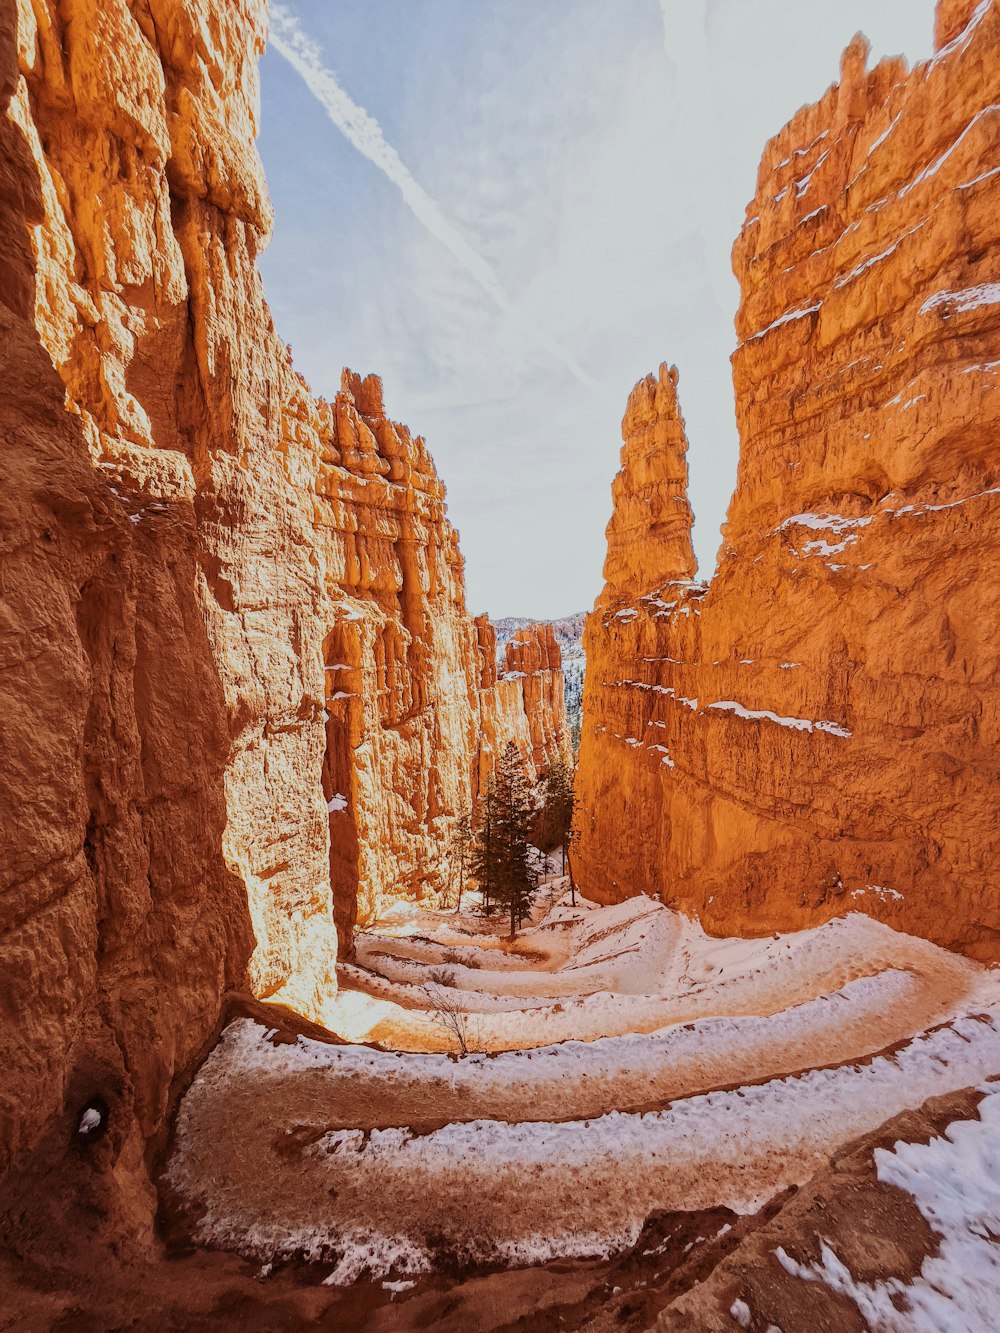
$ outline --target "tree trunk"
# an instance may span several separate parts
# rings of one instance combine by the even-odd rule
[[[460,911],[464,882],[464,857],[465,851],[463,846],[460,856],[458,894],[455,912],[457,915]]]

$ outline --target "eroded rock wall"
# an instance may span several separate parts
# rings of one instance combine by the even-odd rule
[[[529,766],[540,763],[557,725],[531,721],[524,683],[497,680],[491,650],[465,607],[462,559],[425,443],[385,417],[380,381],[347,373],[332,404],[311,396],[272,325],[255,263],[272,219],[257,150],[257,61],[267,33],[264,0],[19,0],[0,11],[2,249],[0,303],[5,352],[0,398],[4,445],[0,803],[7,832],[0,872],[0,1172],[45,1158],[61,1191],[84,1199],[84,1174],[114,1232],[147,1236],[153,1200],[142,1159],[163,1121],[172,1085],[212,1036],[225,992],[244,987],[317,1018],[335,987],[336,948],[349,949],[358,903],[372,914],[386,892],[430,892],[445,882],[445,840],[458,812],[473,803],[491,747],[515,734]],[[94,1155],[75,1155],[80,1112],[94,1098],[108,1111]],[[46,1225],[0,1210],[17,1237],[42,1236]]]
[[[498,754],[510,740],[518,746],[529,781],[535,782],[568,745],[559,647],[540,625],[522,634],[523,668],[496,673],[496,633],[485,615],[473,620],[466,611],[463,566],[457,535],[446,519],[444,491],[422,440],[385,416],[380,381],[345,373],[340,394],[329,408],[320,403],[322,454],[317,503],[317,546],[327,569],[324,634],[326,756],[322,781],[330,817],[331,873],[342,952],[349,952],[354,924],[375,920],[391,896],[434,897],[449,881],[448,845],[459,813],[473,810]]]
[[[265,33],[259,4],[20,3],[5,6],[2,20],[4,244],[4,644],[4,878],[0,930],[3,1071],[0,1168],[40,1143],[57,1161],[73,1143],[81,1108],[96,1097],[109,1111],[96,1160],[125,1185],[122,1209],[143,1216],[143,1147],[163,1119],[172,1078],[194,1058],[217,1022],[221,994],[250,980],[261,994],[278,993],[314,1013],[333,982],[335,943],[328,884],[326,815],[320,796],[323,694],[319,636],[311,621],[321,584],[299,486],[313,471],[306,453],[282,454],[280,398],[292,374],[267,317],[254,262],[271,217],[255,150],[256,61]],[[67,1188],[93,1165],[71,1156],[64,1165]]]
[[[998,956],[1000,832],[995,816],[1000,732],[1000,581],[996,578],[1000,519],[1000,4],[940,7],[938,54],[910,72],[896,59],[869,70],[862,38],[845,52],[840,82],[794,118],[768,146],[733,261],[742,289],[733,366],[741,444],[739,472],[711,584],[693,584],[683,485],[684,433],[668,371],[636,388],[626,416],[604,591],[587,623],[585,713],[579,772],[580,833],[574,866],[588,893],[604,899],[646,890],[697,913],[712,931],[739,933],[793,928],[856,908],[986,960]],[[673,497],[678,517],[663,522]]]
[[[520,629],[504,647],[505,665],[502,680],[519,682],[521,709],[527,725],[530,748],[528,771],[538,777],[544,776],[555,760],[570,761],[570,736],[565,704],[561,651],[552,624],[543,623]]]

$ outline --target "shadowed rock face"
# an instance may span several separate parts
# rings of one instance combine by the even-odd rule
[[[740,470],[712,583],[693,584],[683,483],[685,441],[671,373],[641,382],[628,403],[603,592],[588,622],[585,715],[579,773],[580,834],[574,865],[585,890],[602,901],[644,890],[696,911],[712,931],[741,933],[798,927],[856,908],[985,960],[997,957],[1000,841],[995,813],[998,719],[1000,471],[996,443],[1000,406],[1000,176],[997,172],[1000,5],[941,4],[938,56],[908,72],[898,59],[868,71],[862,38],[845,52],[840,83],[798,114],[767,147],[733,262],[742,290],[733,367],[741,441]]]
[[[223,994],[241,985],[314,1016],[334,986],[338,931],[347,950],[359,900],[370,910],[387,890],[432,891],[443,882],[443,849],[457,811],[473,802],[493,751],[515,738],[532,777],[564,747],[561,721],[528,716],[550,697],[517,680],[500,681],[465,605],[462,560],[425,442],[385,416],[380,380],[347,373],[332,404],[312,397],[272,325],[255,265],[272,217],[257,150],[257,62],[267,30],[264,0],[70,0],[9,6],[0,20],[0,228],[0,316],[5,353],[0,400],[4,436],[2,685],[4,854],[0,872],[0,1173],[35,1149],[71,1193],[86,1195],[72,1164],[95,1181],[112,1229],[143,1235],[152,1205],[142,1154],[166,1113],[171,1083],[213,1035]],[[94,1153],[67,1157],[82,1110],[95,1098],[108,1110]],[[13,1232],[26,1238],[33,1228],[19,1215]]]

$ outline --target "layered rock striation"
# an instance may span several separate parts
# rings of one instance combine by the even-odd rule
[[[518,746],[529,782],[536,782],[568,745],[559,648],[541,625],[522,632],[527,669],[496,672],[496,634],[487,617],[470,618],[465,606],[464,575],[457,534],[446,519],[445,493],[422,439],[385,417],[380,380],[346,373],[333,405],[317,404],[321,452],[314,527],[317,552],[326,568],[323,662],[325,681],[323,793],[330,819],[330,873],[341,952],[348,955],[357,918],[370,923],[391,895],[428,896],[443,888],[448,875],[447,848],[458,815],[473,812],[498,754],[510,740]]]
[[[561,650],[551,623],[543,623],[520,629],[504,646],[505,665],[502,680],[519,682],[521,708],[528,728],[530,767],[539,776],[547,772],[556,759],[570,763],[569,730],[566,712]]]
[[[1000,534],[1000,166],[1000,4],[940,4],[937,54],[909,72],[899,59],[867,69],[865,42],[857,38],[844,56],[839,83],[795,117],[767,147],[733,262],[742,290],[733,367],[741,447],[737,482],[712,583],[694,583],[684,482],[685,441],[672,371],[642,382],[629,401],[602,594],[587,624],[585,714],[579,772],[576,874],[589,893],[605,900],[644,890],[694,912],[716,933],[791,929],[855,909],[984,959],[997,957],[1000,925],[1000,834],[995,817],[1000,731],[1000,588],[995,574]]]
[[[311,396],[272,325],[255,263],[272,221],[257,149],[257,61],[267,33],[264,0],[20,1],[0,14],[0,227],[0,318],[6,356],[0,403],[4,434],[1,802],[7,831],[0,894],[0,1175],[45,1160],[62,1188],[85,1200],[90,1179],[117,1234],[146,1235],[153,1202],[143,1159],[166,1115],[172,1087],[213,1035],[225,993],[242,988],[320,1016],[359,909],[376,913],[381,894],[431,892],[442,883],[444,843],[458,813],[473,804],[496,747],[516,738],[534,777],[563,745],[557,713],[558,660],[547,657],[541,674],[498,680],[488,633],[466,613],[462,560],[425,442],[385,417],[380,381],[347,373],[332,404]],[[91,1156],[69,1155],[83,1111],[97,1105],[103,1118]],[[33,1234],[25,1215],[8,1214],[13,1236]]]

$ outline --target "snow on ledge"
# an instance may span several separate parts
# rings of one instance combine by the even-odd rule
[[[821,310],[822,301],[813,305],[787,312],[764,328],[749,336],[740,346],[745,346],[752,342],[762,338],[772,331],[790,322],[796,321]]]
[[[863,528],[872,522],[874,516],[848,517],[826,513],[803,512],[787,517],[772,531],[776,534],[792,526],[800,526],[819,531],[831,531],[839,535],[843,531],[859,527]]]
[[[963,312],[981,307],[1000,303],[1000,283],[985,283],[973,287],[956,290],[941,290],[926,300],[919,310],[922,315],[942,306],[954,302],[956,311]]]
[[[768,721],[787,728],[810,733],[819,731],[842,738],[850,738],[853,733],[848,729],[835,722],[825,720],[817,721],[802,718],[781,716],[769,710],[751,710],[736,701],[719,701],[705,706],[705,711],[714,710],[729,712],[745,720],[759,720]]]

